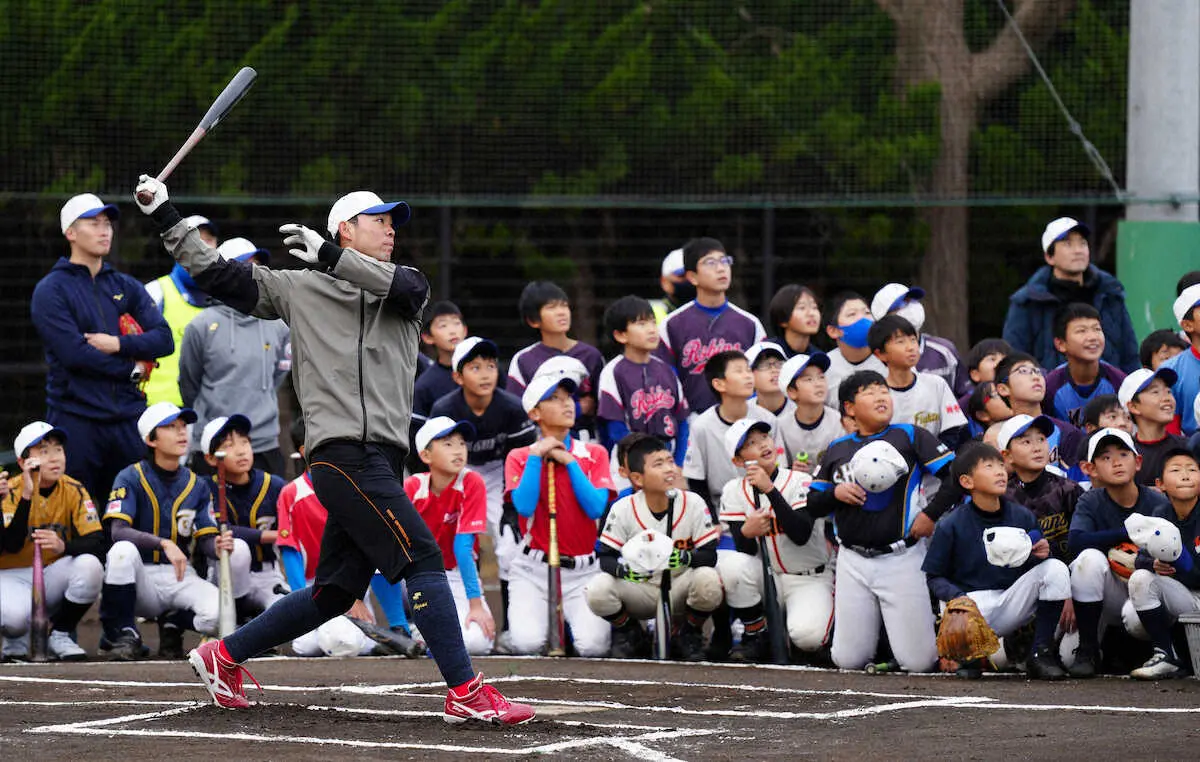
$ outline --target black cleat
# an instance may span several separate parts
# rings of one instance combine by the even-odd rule
[[[744,633],[739,643],[733,647],[729,655],[730,661],[741,663],[764,663],[769,655],[769,642],[767,636],[766,627],[755,633]]]
[[[965,679],[978,679],[982,678],[983,672],[983,660],[974,660],[961,663],[955,673],[957,677]]]
[[[1035,680],[1041,680],[1052,681],[1067,678],[1067,673],[1060,664],[1053,647],[1049,646],[1043,646],[1033,652],[1026,662],[1026,673],[1028,678]]]
[[[158,628],[159,644],[157,654],[159,658],[175,660],[180,660],[184,658],[183,637],[183,631],[177,624],[160,618],[158,622]]]
[[[1071,677],[1084,679],[1094,677],[1097,671],[1096,667],[1097,657],[1095,646],[1086,646],[1082,644],[1075,649],[1075,658],[1074,663],[1066,670]]]
[[[388,628],[373,624],[369,622],[349,617],[352,622],[369,638],[376,643],[376,652],[380,655],[395,655],[413,659],[422,657],[425,653],[425,645],[414,639],[402,627]]]
[[[135,661],[143,659],[149,656],[149,648],[144,645],[135,627],[124,627],[116,638],[110,640],[106,635],[102,635],[99,642],[99,650],[106,653],[114,660],[119,661]]]
[[[624,627],[613,627],[611,651],[612,658],[627,659],[643,659],[649,657],[651,648],[645,632],[639,622],[631,619]]]
[[[697,662],[704,661],[706,657],[704,642],[702,632],[696,627],[685,621],[674,639],[675,655],[678,660],[689,662]]]

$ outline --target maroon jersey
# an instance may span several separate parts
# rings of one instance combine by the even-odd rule
[[[679,434],[679,424],[688,416],[688,408],[678,376],[666,362],[652,355],[647,364],[639,364],[620,355],[607,363],[600,374],[598,404],[598,418],[623,422],[630,432],[643,432],[671,441]]]
[[[588,376],[583,382],[578,392],[580,396],[595,396],[600,374],[604,364],[604,359],[600,351],[591,345],[583,342],[577,342],[571,349],[564,353],[541,342],[537,342],[517,352],[510,361],[507,391],[520,398],[529,382],[543,363],[552,358],[563,355],[579,360],[588,371]]]
[[[678,374],[688,406],[694,413],[701,413],[718,402],[704,375],[704,368],[709,358],[721,352],[731,350],[744,351],[767,336],[760,321],[750,313],[728,302],[720,308],[712,309],[704,307],[693,301],[672,312],[660,323],[659,330],[662,341],[658,353]]]

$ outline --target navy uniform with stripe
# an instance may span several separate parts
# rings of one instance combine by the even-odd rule
[[[134,626],[134,616],[153,618],[172,610],[190,611],[194,616],[192,627],[201,633],[216,634],[218,619],[218,588],[198,575],[190,564],[184,568],[182,579],[159,544],[142,541],[117,540],[108,551],[101,615],[107,637]],[[173,472],[157,467],[151,460],[142,460],[124,469],[116,476],[102,520],[111,527],[116,522],[124,522],[149,536],[173,541],[185,555],[192,555],[199,548],[211,557],[218,530],[213,518],[211,493],[202,480],[184,466]]]
[[[924,477],[942,474],[955,455],[930,432],[910,424],[894,424],[868,438],[850,434],[833,442],[815,473],[806,510],[815,517],[833,516],[840,549],[835,585],[835,627],[830,655],[839,668],[861,669],[875,657],[881,621],[886,629],[893,652],[903,670],[921,672],[932,669],[937,659],[933,614],[922,568],[927,543],[909,535],[924,502],[921,488]],[[886,491],[867,494],[867,502],[861,506],[840,502],[833,493],[838,483],[853,481],[849,463],[856,452],[869,442],[880,440],[890,443],[908,463],[908,474]]]
[[[227,483],[228,523],[234,538],[234,549],[230,556],[234,595],[241,611],[263,610],[287,593],[286,580],[278,563],[273,543],[262,543],[262,532],[277,530],[277,501],[285,484],[284,479],[254,467],[249,474],[249,481],[242,485]],[[218,484],[215,475],[204,479],[213,501],[213,517],[217,517]],[[215,584],[218,580],[215,565],[208,565],[205,576]]]

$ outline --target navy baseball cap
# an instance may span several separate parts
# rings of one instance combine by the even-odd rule
[[[221,443],[230,431],[236,431],[248,436],[251,430],[251,423],[245,415],[235,414],[227,417],[218,417],[208,422],[202,431],[200,444],[203,451],[209,455],[215,454]]]
[[[464,339],[456,345],[452,355],[451,367],[454,372],[461,372],[462,365],[479,356],[498,358],[498,346],[493,342],[482,337],[472,336]]]

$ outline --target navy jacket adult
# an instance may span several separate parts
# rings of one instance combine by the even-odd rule
[[[1052,283],[1052,267],[1043,264],[1027,283],[1012,295],[1003,331],[1003,338],[1016,349],[1032,354],[1044,368],[1052,369],[1064,362],[1066,358],[1054,348],[1054,320],[1059,309],[1078,299],[1064,293]],[[1125,302],[1125,290],[1118,279],[1090,264],[1082,285],[1071,289],[1080,295],[1091,294],[1090,304],[1100,313],[1105,339],[1105,348],[1102,359],[1128,373],[1139,368],[1138,343]]]
[[[136,360],[152,361],[173,351],[174,342],[171,330],[140,281],[104,263],[94,279],[86,265],[72,263],[63,256],[35,287],[31,304],[32,319],[44,345],[47,368],[46,395],[50,421],[55,411],[100,422],[136,419],[146,407],[145,396],[130,379]],[[120,337],[120,350],[111,356],[93,348],[84,337],[84,333],[104,333]],[[118,321],[124,313],[130,313],[143,329],[143,334],[122,336]]]

